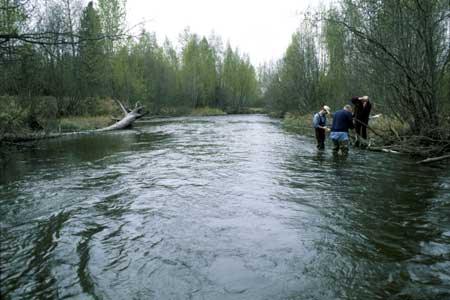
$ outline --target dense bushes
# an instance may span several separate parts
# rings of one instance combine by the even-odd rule
[[[377,109],[390,117],[407,123],[411,135],[424,135],[439,139],[450,139],[450,132],[445,121],[450,117],[450,6],[447,0],[398,1],[394,0],[375,1],[361,0],[343,0],[338,2],[339,7],[321,11],[316,15],[307,13],[301,26],[295,34],[282,60],[269,66],[264,66],[262,72],[264,96],[272,110],[279,112],[283,115],[287,112],[294,112],[301,115],[319,110],[321,105],[326,104],[334,108],[342,107],[352,96],[363,95],[370,95]]]

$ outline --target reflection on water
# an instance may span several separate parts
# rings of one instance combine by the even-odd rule
[[[355,150],[347,157],[333,156],[329,150],[317,153],[313,139],[284,132],[278,121],[262,116],[227,116],[217,117],[161,119],[144,124],[136,130],[49,140],[8,155],[0,165],[1,265],[1,294],[6,299],[370,299],[450,299],[450,171],[441,165],[418,166],[405,157]]]
[[[107,160],[110,156],[120,152],[131,151],[137,151],[141,149],[151,149],[153,143],[168,138],[167,134],[160,132],[144,133],[146,132],[115,132],[113,133],[101,133],[93,135],[84,135],[76,137],[67,137],[38,142],[38,144],[31,144],[25,149],[0,158],[0,184],[22,178],[37,168],[42,168],[54,170],[56,168],[64,168],[71,164],[82,164],[97,163],[103,160]]]

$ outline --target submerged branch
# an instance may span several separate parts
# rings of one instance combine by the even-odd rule
[[[450,153],[449,155],[445,155],[438,157],[434,157],[425,159],[417,162],[417,164],[421,164],[434,162],[443,160],[450,159]]]

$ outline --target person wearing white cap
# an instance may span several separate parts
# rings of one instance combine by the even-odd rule
[[[325,149],[325,141],[326,131],[330,131],[329,130],[326,126],[328,121],[326,116],[330,114],[330,109],[328,106],[324,105],[321,110],[314,115],[313,120],[313,125],[315,129],[315,134],[317,141],[317,147],[320,151]]]

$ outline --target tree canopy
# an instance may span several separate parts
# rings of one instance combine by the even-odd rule
[[[380,1],[358,0],[342,0],[337,7],[320,11],[315,14],[306,14],[300,27],[293,37],[282,60],[268,69],[265,67],[263,75],[266,98],[273,109],[283,112],[290,111],[306,112],[318,110],[325,102],[334,107],[344,105],[353,96],[370,94],[377,109],[406,122],[413,133],[427,135],[448,135],[449,129],[442,125],[448,122],[450,106],[450,3],[445,0],[424,0],[408,1],[386,0]]]
[[[406,123],[414,133],[429,134],[441,134],[450,111],[450,4],[447,0],[384,1],[354,0],[340,0],[333,6],[305,13],[283,57],[278,61],[264,63],[256,68],[251,64],[249,56],[228,44],[224,47],[220,37],[213,34],[209,37],[200,36],[186,28],[181,34],[177,45],[167,40],[160,46],[155,34],[144,29],[137,35],[132,35],[125,27],[126,0],[86,2],[82,0],[45,1],[33,0],[0,0],[0,60],[1,70],[0,101],[15,101],[17,109],[13,110],[30,124],[35,124],[44,111],[45,117],[102,113],[101,103],[105,99],[118,99],[129,103],[139,101],[154,113],[161,113],[168,110],[188,110],[193,108],[214,107],[230,112],[241,112],[250,106],[264,105],[271,110],[283,114],[287,112],[309,113],[317,110],[324,102],[336,109],[346,103],[351,96],[367,94],[374,100],[375,108]],[[0,123],[9,125],[12,113],[6,113]]]

